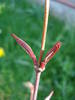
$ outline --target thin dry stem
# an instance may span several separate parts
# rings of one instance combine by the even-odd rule
[[[45,48],[46,35],[48,22],[49,10],[49,4],[50,6],[49,0],[45,0],[45,9],[44,20],[43,33],[42,40],[41,49],[44,50]]]
[[[45,48],[46,36],[47,28],[48,22],[49,10],[50,2],[49,1],[51,0],[45,0],[45,7],[44,20],[43,31],[42,36],[42,40],[40,53],[39,64],[40,64],[43,54]]]

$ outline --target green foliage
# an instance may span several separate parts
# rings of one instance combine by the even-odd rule
[[[10,35],[12,33],[14,33],[24,40],[31,46],[37,57],[38,59],[40,50],[42,33],[43,23],[44,8],[37,5],[35,3],[31,4],[30,5],[29,1],[23,0],[17,1],[19,0],[5,0],[4,2],[2,1],[4,0],[0,1],[0,47],[4,48],[5,52],[5,57],[1,58],[0,59],[0,100],[29,100],[29,94],[30,96],[28,89],[24,87],[23,83],[27,81],[32,81],[30,82],[34,83],[35,75],[32,61],[29,57],[18,45],[15,41]],[[74,100],[75,98],[75,52],[74,47],[75,49],[75,30],[72,26],[71,29],[69,26],[65,25],[65,23],[54,17],[50,15],[49,20],[47,37],[46,48],[45,54],[59,39],[62,43],[62,46],[60,50],[48,64],[47,63],[46,69],[42,74],[39,90],[38,96],[38,100],[44,100],[44,96],[45,98],[50,92],[50,91],[54,90],[54,95],[52,98],[52,100]]]

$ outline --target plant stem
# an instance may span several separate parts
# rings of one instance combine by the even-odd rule
[[[49,8],[49,4],[50,6],[49,1],[50,0],[45,0],[45,8],[44,21],[43,31],[42,36],[42,40],[40,53],[39,62],[38,61],[39,65],[39,66],[37,66],[39,69],[40,65],[41,61],[45,47],[46,37],[47,28],[48,22]],[[39,84],[41,73],[40,71],[36,71],[36,79],[34,87],[33,99],[31,100],[37,100],[37,96]]]
[[[39,64],[40,64],[44,51],[45,47],[46,37],[47,28],[48,22],[49,11],[49,7],[50,3],[49,0],[45,0],[45,7],[44,20],[43,30],[42,37],[41,50],[40,51]]]
[[[49,9],[49,4],[50,6],[49,1],[50,0],[45,0],[45,7],[44,20],[44,24],[43,29],[42,40],[41,49],[44,50],[45,48],[46,35],[48,22]]]
[[[33,98],[32,100],[37,100],[37,96],[39,84],[41,72],[37,71],[36,74],[36,79],[34,87],[34,91]]]

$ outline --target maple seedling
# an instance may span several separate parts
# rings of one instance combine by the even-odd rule
[[[31,47],[24,41],[14,34],[11,34],[11,35],[21,47],[25,50],[32,60],[33,62],[36,75],[36,78],[34,86],[31,82],[26,83],[25,85],[30,89],[31,93],[30,100],[37,100],[37,96],[39,85],[41,73],[45,70],[45,67],[46,65],[53,57],[60,48],[61,46],[61,42],[60,41],[55,44],[52,49],[49,50],[46,55],[44,59],[42,61],[42,58],[44,53],[46,38],[47,29],[48,21],[49,11],[49,7],[50,3],[49,0],[45,0],[45,7],[44,22],[43,29],[42,38],[41,47],[39,61],[37,61],[36,57]],[[53,92],[53,90],[49,95],[49,96],[44,99],[46,100],[50,100],[51,96],[52,98]]]

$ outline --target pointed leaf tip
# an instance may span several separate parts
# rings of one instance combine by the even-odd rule
[[[58,42],[54,45],[52,49],[50,49],[50,50],[46,55],[46,57],[50,55],[51,53],[54,54],[59,50],[61,46],[61,42],[60,41]]]
[[[11,34],[12,37],[16,39],[17,38],[18,38],[15,34]]]
[[[35,66],[37,65],[37,62],[36,57],[31,48],[26,42],[22,40],[14,34],[11,34],[11,35],[16,41],[27,53],[28,55],[29,53],[29,55],[32,59]]]

